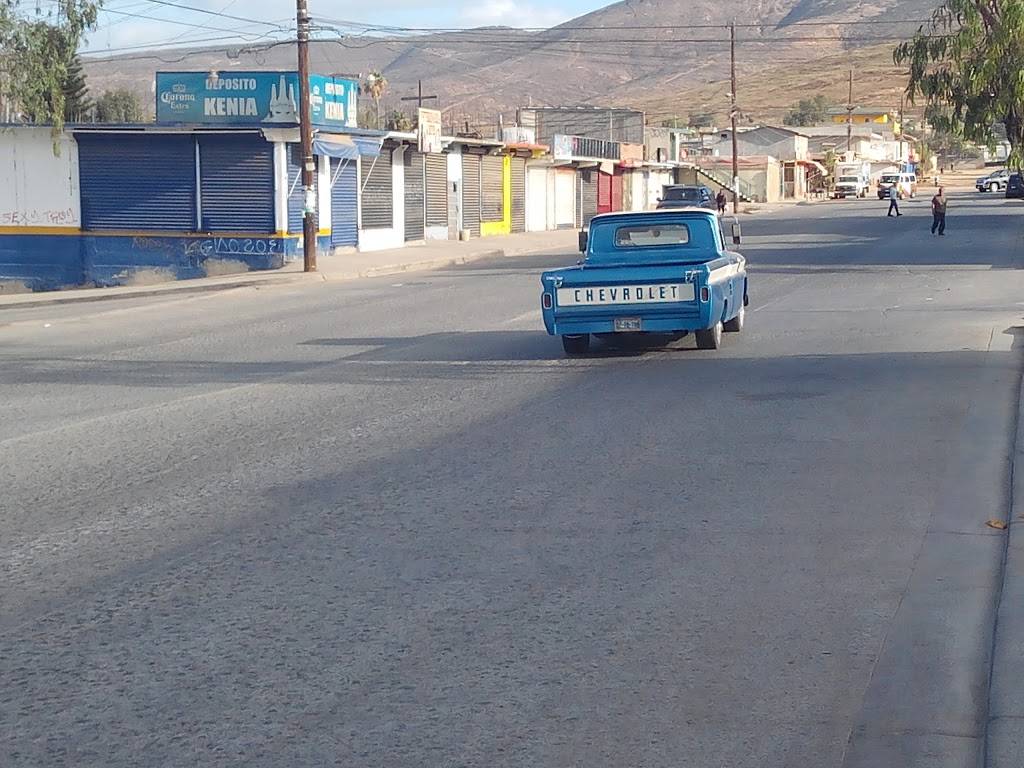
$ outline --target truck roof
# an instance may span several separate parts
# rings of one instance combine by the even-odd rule
[[[702,217],[708,217],[717,218],[716,212],[709,209],[697,206],[680,206],[678,207],[641,211],[622,211],[599,214],[592,218],[590,222],[618,218],[626,219],[634,217],[647,216],[672,216],[682,214],[693,216],[698,214]]]

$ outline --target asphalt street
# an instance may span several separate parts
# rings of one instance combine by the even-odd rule
[[[1019,333],[1024,324],[1024,202],[964,193],[952,199],[946,237],[930,236],[926,199],[906,203],[902,218],[885,218],[886,202],[852,200],[790,207],[743,218],[752,294],[746,329],[715,352],[696,351],[691,338],[657,350],[599,350],[587,359],[566,360],[539,320],[539,271],[576,260],[571,252],[482,262],[447,270],[341,283],[312,283],[0,312],[0,767],[285,766],[368,768],[624,767],[845,768],[976,766],[983,749],[994,617],[1006,535],[984,524],[1006,514],[1021,365]]]

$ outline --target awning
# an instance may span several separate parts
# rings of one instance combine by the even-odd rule
[[[313,146],[314,154],[328,157],[353,160],[361,156],[375,156],[379,154],[384,137],[369,137],[340,134],[320,134],[314,139]]]
[[[800,164],[813,166],[820,172],[822,176],[828,176],[829,174],[827,169],[824,165],[817,161],[810,159],[804,160],[798,160],[797,162]]]

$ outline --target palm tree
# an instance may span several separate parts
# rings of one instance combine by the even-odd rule
[[[381,129],[381,116],[380,103],[382,98],[386,92],[388,87],[388,82],[385,76],[379,71],[373,71],[367,75],[363,86],[364,92],[368,92],[374,102],[376,111],[376,128]]]

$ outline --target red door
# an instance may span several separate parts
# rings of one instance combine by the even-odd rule
[[[615,173],[611,180],[611,211],[623,211],[623,191],[624,175],[621,168],[616,168]]]
[[[597,177],[597,213],[607,213],[613,211],[612,202],[612,181],[613,177],[609,174],[598,172]]]

